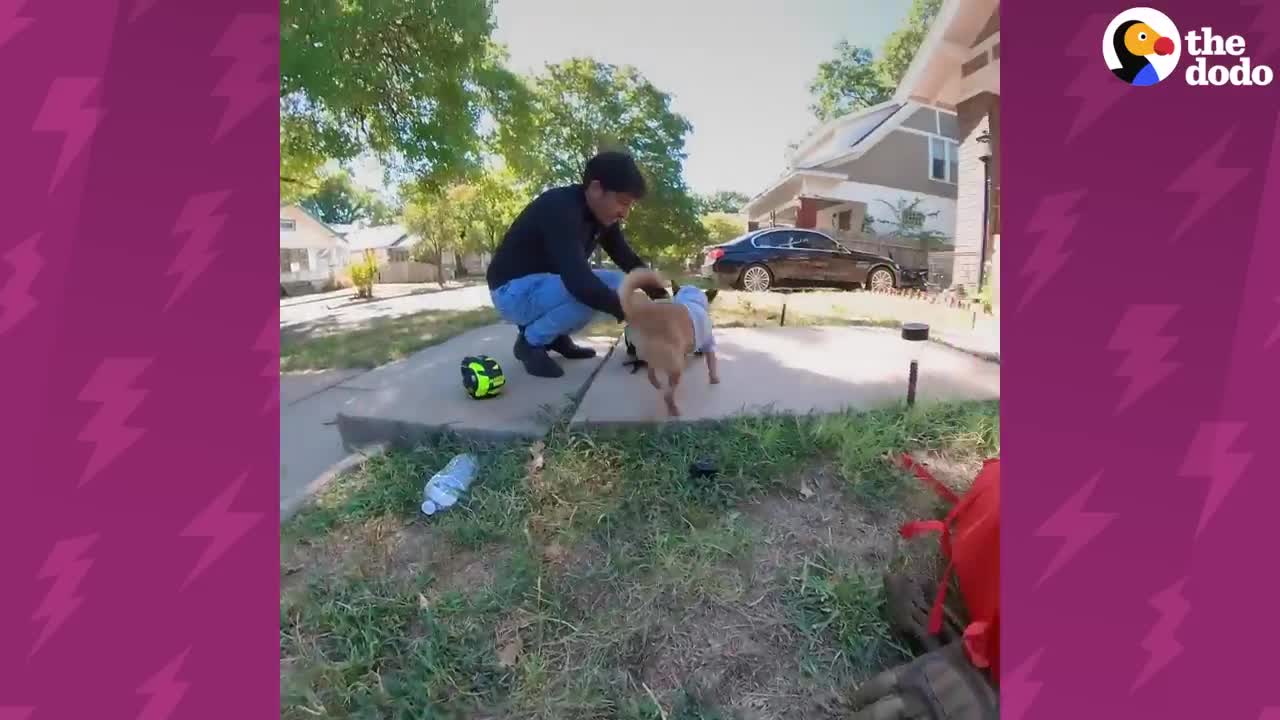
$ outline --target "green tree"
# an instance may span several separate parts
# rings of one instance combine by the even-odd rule
[[[893,96],[894,87],[883,84],[872,51],[866,48],[852,45],[846,40],[841,39],[835,47],[835,57],[819,65],[817,73],[810,85],[809,90],[814,99],[810,109],[822,123],[843,115],[887,101]]]
[[[942,0],[914,0],[902,25],[886,38],[878,58],[867,48],[852,45],[846,40],[839,41],[835,47],[834,58],[819,65],[818,71],[809,89],[814,101],[810,109],[822,123],[845,114],[876,105],[891,99],[938,13]]]
[[[529,192],[517,179],[513,172],[505,168],[488,170],[470,185],[475,190],[470,196],[465,213],[478,238],[475,249],[492,254],[515,219],[532,198]]]
[[[876,65],[877,74],[883,86],[896,89],[919,49],[941,7],[942,0],[913,0],[908,14],[902,25],[886,38]]]
[[[490,40],[494,28],[492,0],[452,0],[445,2],[322,0],[281,0],[281,116],[282,184],[312,183],[315,169],[327,159],[348,160],[369,149],[388,162],[396,162],[426,186],[437,187],[458,172],[477,163],[484,141],[478,120],[486,114],[500,118],[519,118],[525,93],[519,79],[503,67],[503,51]]]
[[[446,280],[443,255],[447,252],[461,252],[467,247],[468,225],[465,208],[472,190],[465,186],[454,186],[442,189],[430,184],[419,184],[402,191],[405,202],[402,221],[408,232],[418,238],[411,251],[412,260],[433,265],[437,271],[437,280],[441,288],[445,287]]]
[[[719,213],[710,213],[702,217],[701,221],[707,232],[709,244],[719,244],[740,236],[746,232],[746,224],[734,215]]]
[[[389,205],[375,194],[363,188],[357,187],[349,173],[342,171],[325,176],[320,180],[317,190],[299,199],[299,204],[328,224],[348,224],[363,220],[375,225],[388,223],[394,219],[395,213]]]
[[[580,58],[547,67],[545,73],[531,80],[532,107],[530,127],[501,138],[498,146],[514,171],[534,189],[580,182],[586,161],[599,150],[624,149],[633,155],[649,182],[649,195],[633,209],[624,229],[639,253],[652,263],[677,262],[705,244],[705,230],[699,221],[698,208],[683,179],[684,143],[692,125],[685,118],[670,109],[670,97],[651,84],[635,68],[614,66]]]
[[[750,198],[744,194],[732,191],[719,191],[707,196],[697,196],[700,214],[715,213],[738,213],[746,205]]]

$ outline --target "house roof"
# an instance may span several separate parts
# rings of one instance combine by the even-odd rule
[[[837,117],[824,123],[807,135],[794,152],[794,156],[800,155],[812,149],[821,142],[834,135],[842,129],[851,129],[850,126],[890,108],[895,108],[903,103],[896,100],[890,100]],[[861,136],[854,140],[855,144]]]
[[[794,177],[806,176],[847,179],[846,175],[828,170],[834,166],[842,164],[867,152],[909,117],[919,108],[930,107],[909,99],[900,103],[890,102],[845,116],[843,125],[861,119],[866,119],[881,111],[893,108],[868,126],[861,128],[848,139],[848,144],[838,152],[815,163],[790,169],[767,187],[752,197],[743,208],[747,213],[752,204]]]
[[[894,98],[903,102],[912,95],[921,77],[925,72],[934,55],[942,45],[947,28],[965,3],[965,0],[944,0],[938,12],[899,83]]]
[[[987,24],[993,13],[998,13],[1001,0],[944,0],[912,60],[899,83],[894,100],[902,102],[914,97],[919,98],[922,86],[927,87],[932,79],[958,73],[961,63],[966,62],[970,45]]]
[[[345,234],[345,238],[352,249],[356,251],[386,249],[398,245],[409,237],[407,229],[401,224],[384,225],[354,229]]]
[[[862,154],[871,148],[909,116],[920,104],[913,102],[906,102],[895,106],[892,112],[885,115],[872,125],[866,128],[851,141],[848,145],[835,155],[810,166],[805,169],[817,169],[830,167]]]
[[[344,239],[344,233],[337,230],[317,216],[309,211],[304,206],[296,204],[281,205],[281,209],[290,208],[296,209],[309,218],[340,239]]]

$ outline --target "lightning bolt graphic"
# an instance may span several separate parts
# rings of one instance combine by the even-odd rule
[[[1066,137],[1067,142],[1074,139],[1079,133],[1092,125],[1126,93],[1128,86],[1109,72],[1106,67],[1096,60],[1100,41],[1110,20],[1106,14],[1096,14],[1087,17],[1069,45],[1068,55],[1078,60],[1079,71],[1076,77],[1067,87],[1064,94],[1080,100],[1077,111]]]
[[[1260,715],[1259,720],[1280,720],[1280,706],[1275,706],[1273,707],[1265,708]]]
[[[28,27],[34,23],[34,19],[18,15],[27,0],[0,0],[0,47],[2,47]]]
[[[1249,169],[1234,167],[1223,167],[1222,160],[1227,147],[1236,130],[1234,126],[1202,154],[1173,181],[1167,189],[1171,192],[1190,194],[1196,196],[1190,210],[1174,232],[1170,242],[1176,242],[1207,210],[1215,205],[1248,175]]]
[[[80,585],[94,561],[83,557],[99,539],[98,533],[56,542],[39,573],[39,578],[53,580],[52,585],[33,616],[33,620],[44,620],[45,624],[28,657],[33,656],[82,604],[83,600],[77,594]]]
[[[167,274],[178,276],[178,281],[165,308],[166,312],[206,269],[218,253],[210,248],[225,223],[226,214],[217,214],[231,193],[227,190],[215,192],[203,193],[189,198],[180,213],[173,232],[187,235],[187,239],[182,245],[170,266]]]
[[[1253,32],[1255,38],[1250,38],[1248,43],[1249,55],[1257,61],[1267,60],[1280,46],[1277,40],[1276,30],[1280,27],[1280,6],[1272,0],[1242,0],[1242,4],[1259,7],[1258,14],[1250,28]]]
[[[96,130],[103,114],[101,109],[88,107],[89,98],[100,83],[100,78],[78,77],[62,77],[54,80],[33,127],[35,131],[64,133],[66,137],[52,177],[49,192],[54,190],[71,164],[83,151]]]
[[[1276,327],[1264,344],[1264,347],[1269,348],[1278,341],[1280,341],[1280,321],[1278,321]],[[1274,301],[1280,306],[1280,295]]]
[[[1037,587],[1042,584],[1070,561],[1078,552],[1095,539],[1116,517],[1116,513],[1085,512],[1083,507],[1095,490],[1101,478],[1099,472],[1073,495],[1065,501],[1037,531],[1037,537],[1056,537],[1064,541],[1037,583]]]
[[[1087,194],[1083,189],[1070,192],[1054,194],[1041,199],[1032,217],[1028,228],[1031,232],[1039,234],[1041,238],[1021,272],[1021,276],[1030,278],[1030,286],[1019,304],[1019,311],[1026,306],[1047,282],[1059,271],[1072,253],[1062,250],[1076,225],[1078,212],[1075,208]]]
[[[0,720],[30,720],[36,708],[29,706],[21,707],[13,706],[0,707]]]
[[[1158,618],[1152,629],[1141,643],[1141,647],[1149,653],[1149,658],[1131,689],[1133,693],[1182,653],[1183,647],[1173,636],[1189,612],[1190,606],[1183,596],[1183,591],[1188,578],[1184,577],[1172,586],[1154,595],[1148,603],[1158,612]]]
[[[1121,377],[1128,377],[1130,382],[1115,411],[1117,415],[1167,378],[1179,367],[1181,363],[1165,361],[1166,357],[1178,341],[1176,336],[1160,334],[1180,308],[1173,305],[1133,305],[1128,308],[1118,324],[1109,343],[1109,350],[1128,353],[1115,374]]]
[[[190,683],[176,680],[177,676],[191,649],[187,648],[164,667],[140,686],[137,693],[149,698],[138,717],[138,720],[166,720],[171,716],[186,693]]]
[[[1039,693],[1043,683],[1031,678],[1044,652],[1042,647],[1010,673],[1001,679],[1001,693],[1002,717],[1006,720],[1021,720]]]
[[[145,430],[124,425],[149,392],[131,387],[151,363],[151,359],[131,358],[107,358],[102,361],[79,396],[80,401],[97,402],[101,406],[79,435],[78,440],[95,445],[80,482],[81,487],[142,437]]]
[[[154,7],[158,0],[135,0],[133,9],[129,18],[130,23],[135,22]]]
[[[249,476],[247,472],[242,474],[193,519],[182,533],[184,537],[207,537],[210,542],[182,586],[183,590],[211,564],[225,553],[230,547],[247,533],[262,517],[262,512],[230,512],[230,507]]]
[[[263,414],[279,406],[279,379],[280,366],[278,358],[279,338],[279,326],[278,317],[269,317],[254,346],[255,350],[269,354],[269,358],[261,373],[265,377],[271,381],[271,391],[262,408]]]
[[[8,265],[14,269],[9,280],[0,291],[0,335],[3,335],[15,327],[32,312],[38,303],[31,291],[35,279],[45,264],[38,250],[38,244],[42,237],[41,233],[36,233],[9,251],[4,257]]]
[[[1243,474],[1252,457],[1251,453],[1230,450],[1246,429],[1243,422],[1202,422],[1189,448],[1180,471],[1182,477],[1209,477],[1209,486],[1196,533],[1199,535]]]
[[[213,92],[213,96],[226,98],[229,103],[214,137],[215,142],[240,122],[257,106],[279,94],[277,72],[268,72],[277,61],[279,25],[271,16],[263,14],[243,13],[235,17],[213,52],[213,56],[232,59],[232,65]]]

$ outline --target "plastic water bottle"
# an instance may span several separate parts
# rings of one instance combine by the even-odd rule
[[[424,499],[421,506],[422,512],[427,515],[432,515],[455,504],[466,491],[474,479],[478,468],[475,458],[468,454],[461,454],[454,457],[445,467],[430,478],[424,489]]]

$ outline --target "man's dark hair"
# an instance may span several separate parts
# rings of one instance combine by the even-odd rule
[[[590,185],[592,181],[599,181],[603,190],[610,192],[626,193],[636,199],[642,199],[647,192],[647,185],[645,180],[633,158],[627,153],[616,151],[606,151],[597,154],[588,161],[584,170],[583,181],[584,187]]]

